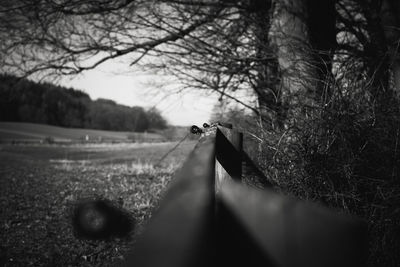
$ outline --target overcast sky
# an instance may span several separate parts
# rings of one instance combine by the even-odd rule
[[[63,86],[79,89],[89,94],[92,99],[104,98],[113,100],[120,104],[131,106],[141,106],[145,108],[156,107],[168,121],[171,125],[183,125],[185,126],[195,124],[200,125],[205,122],[208,122],[211,111],[216,102],[216,97],[211,97],[193,90],[180,94],[173,93],[171,89],[167,86],[163,89],[159,89],[154,84],[160,81],[159,76],[132,71],[123,73],[122,69],[127,66],[110,62],[102,65],[97,69],[86,72],[76,77],[65,78],[60,81]]]

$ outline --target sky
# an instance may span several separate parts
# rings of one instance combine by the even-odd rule
[[[61,85],[78,89],[88,94],[93,99],[103,98],[113,100],[119,104],[130,106],[141,106],[145,108],[156,107],[167,120],[169,124],[185,126],[196,124],[201,125],[205,122],[209,122],[209,118],[213,107],[217,102],[217,96],[212,97],[204,93],[200,93],[194,90],[187,90],[180,94],[175,93],[171,88],[174,85],[164,85],[159,89],[160,77],[156,75],[145,74],[138,71],[126,72],[126,66],[117,63],[107,62],[93,70],[87,71],[77,76],[64,78],[60,81]]]

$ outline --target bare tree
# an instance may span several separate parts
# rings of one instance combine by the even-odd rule
[[[378,85],[387,86],[387,70],[390,65],[394,71],[398,60],[385,60],[388,50],[395,58],[396,37],[390,39],[390,48],[386,46],[390,33],[386,30],[386,36],[379,31],[383,26],[377,17],[381,11],[381,5],[355,0],[304,1],[296,0],[263,1],[257,0],[232,1],[226,0],[213,1],[209,0],[118,0],[109,1],[75,0],[19,0],[15,1],[2,1],[0,5],[0,58],[2,71],[16,73],[22,76],[37,73],[44,75],[72,75],[94,68],[109,60],[122,59],[130,65],[175,76],[184,88],[213,90],[222,96],[233,99],[253,110],[267,121],[272,128],[282,126],[288,114],[293,113],[306,114],[315,107],[328,101],[332,89],[326,80],[339,79],[347,73],[364,73]],[[255,95],[258,103],[252,103],[237,96],[246,94]],[[388,25],[393,25],[393,14],[382,21]],[[347,79],[363,80],[361,76],[350,74]],[[386,0],[384,7],[396,1]]]

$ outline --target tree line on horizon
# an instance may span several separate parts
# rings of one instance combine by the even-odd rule
[[[57,126],[79,128],[86,128],[103,130],[126,131],[132,131],[139,132],[159,130],[167,128],[167,122],[156,108],[146,110],[142,107],[136,106],[131,107],[118,104],[112,100],[104,99],[92,100],[89,95],[79,90],[71,88],[67,88],[49,83],[38,83],[25,79],[19,80],[15,76],[7,75],[0,75],[0,121],[26,122],[47,124]]]

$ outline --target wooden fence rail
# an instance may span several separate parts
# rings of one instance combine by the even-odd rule
[[[260,190],[249,187],[241,183],[242,134],[228,128],[218,126],[208,128],[170,185],[158,209],[139,238],[132,253],[127,258],[123,266],[164,267],[205,266],[280,266],[284,267],[299,266],[313,267],[318,266],[363,266],[366,253],[366,225],[359,219],[335,213],[325,208],[278,194],[270,190]]]

